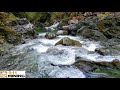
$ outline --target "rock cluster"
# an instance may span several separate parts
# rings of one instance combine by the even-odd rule
[[[5,23],[5,26],[4,27],[0,27],[0,44],[1,42],[0,47],[0,54],[3,55],[3,51],[4,53],[8,50],[14,45],[25,43],[26,39],[32,39],[37,37],[37,35],[33,27],[33,23],[32,25],[26,18],[18,18],[10,22]]]

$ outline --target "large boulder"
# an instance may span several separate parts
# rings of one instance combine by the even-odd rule
[[[100,62],[88,61],[84,60],[80,60],[74,63],[74,65],[78,68],[83,72],[85,72],[83,73],[87,76],[86,77],[92,78],[96,78],[96,75],[99,79],[100,77],[103,78],[116,77],[120,77],[120,69],[119,71],[120,67],[120,60],[114,59],[116,60],[114,60],[111,62],[106,62],[104,61]],[[96,72],[96,74],[93,74],[93,72]],[[102,73],[104,73],[108,74],[106,75]]]
[[[69,35],[75,36],[77,34],[77,30],[80,28],[79,21],[76,19],[72,19],[68,21],[68,24],[64,24],[63,27],[62,25],[60,29],[67,30]]]
[[[37,35],[33,27],[33,23],[32,25],[26,18],[20,18],[12,17],[8,15],[6,16],[5,14],[5,17],[1,17],[0,24],[0,54],[2,55],[6,53],[8,53],[6,52],[10,50],[8,49],[10,49],[15,45],[16,45],[20,44],[25,43],[26,39],[32,39],[36,37],[37,37]]]
[[[99,20],[99,18],[95,16],[92,16],[88,17],[81,21],[79,21],[77,27],[78,25],[77,32],[78,35],[81,34],[82,31],[86,29],[98,30],[98,28],[96,24]]]
[[[55,44],[55,46],[58,45],[63,44],[61,45],[70,46],[76,46],[80,47],[81,45],[79,41],[73,40],[67,37],[65,37],[59,41]]]
[[[68,34],[74,36],[77,34],[77,30],[79,29],[79,25],[77,24],[72,24],[64,26],[63,25],[63,30],[69,31],[68,32]]]
[[[98,30],[98,28],[96,24],[99,20],[100,19],[96,16],[89,16],[91,17],[86,17],[88,18],[84,19],[84,21],[82,21],[83,25],[81,26],[88,26],[89,30],[90,29]],[[81,24],[81,20],[79,23]]]
[[[24,30],[22,29],[27,30],[33,30],[33,24],[32,24],[25,18],[17,18],[17,19],[11,22],[12,24],[12,22],[16,22],[17,24],[12,26],[12,28],[15,30],[19,30],[17,31],[22,30]]]
[[[84,37],[87,38],[92,38],[94,35],[94,33],[92,29],[87,29],[85,30],[80,34]]]
[[[116,14],[118,15],[110,15],[106,17],[102,20],[97,22],[97,26],[102,33],[108,38],[110,39],[113,38],[119,38],[120,40],[120,15]]]
[[[47,32],[45,36],[45,38],[49,39],[53,39],[57,37],[57,35],[55,33]]]
[[[8,22],[4,25],[10,26],[15,30],[29,29],[30,30],[31,29],[32,31],[33,27],[33,23],[32,25],[26,18],[16,18],[16,19],[10,22]]]
[[[96,30],[88,29],[84,29],[86,30],[83,30],[81,34],[83,37],[91,39],[97,41],[106,41],[107,39],[102,33]]]
[[[19,35],[15,30],[10,29],[12,28],[7,27],[3,27],[1,28],[0,29],[0,34],[1,38],[0,36],[1,41],[0,39],[1,44],[5,44],[6,42],[10,44],[15,44],[13,45],[21,43],[23,41],[20,33]]]
[[[14,35],[18,37],[14,37],[16,38],[20,37],[21,38],[24,40],[25,39],[32,39],[37,37],[37,34],[35,30],[34,29],[33,23],[32,25],[26,18],[18,18],[14,20],[5,24],[9,27],[10,26],[12,30],[14,30],[16,34],[17,35]],[[10,33],[7,37],[9,38],[10,36],[11,38]],[[15,40],[13,39],[11,39],[11,40]],[[14,36],[12,37],[13,38]],[[11,42],[11,41],[10,40],[10,42]]]

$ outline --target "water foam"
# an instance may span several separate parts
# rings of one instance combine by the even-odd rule
[[[40,38],[40,39],[33,40],[25,44],[19,46],[18,45],[19,49],[23,49],[27,47],[28,48],[32,48],[40,54],[38,62],[39,72],[40,75],[45,74],[50,77],[55,78],[85,78],[85,76],[80,70],[76,68],[71,66],[71,65],[75,63],[75,58],[78,57],[84,58],[86,60],[94,61],[98,62],[101,61],[105,61],[110,62],[115,59],[119,59],[120,61],[120,56],[105,56],[99,55],[99,54],[94,52],[96,48],[103,47],[99,45],[99,42],[92,41],[86,40],[88,39],[83,39],[79,37],[72,36],[66,35],[67,36],[63,35],[65,36],[59,36],[55,39],[50,40],[45,38]],[[61,39],[65,37],[69,37],[71,39],[79,41],[81,44],[82,42],[82,47],[66,46],[61,45],[53,46]],[[45,33],[41,33],[43,34],[39,34],[39,36],[43,36],[44,37]],[[92,51],[94,53],[89,53]]]
[[[71,66],[72,67],[67,67],[61,68],[58,70],[52,70],[49,74],[50,77],[57,78],[85,78],[85,75],[78,69]]]

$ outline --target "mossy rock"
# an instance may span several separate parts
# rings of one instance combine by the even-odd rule
[[[114,38],[120,38],[120,15],[110,15],[104,18],[104,19],[97,22],[97,26],[102,33],[109,39]]]
[[[75,41],[74,39],[73,44],[76,46],[81,46],[80,42],[79,41]]]
[[[75,63],[73,64],[81,70],[81,71],[86,72],[92,72],[101,73],[105,73],[109,76],[106,78],[110,78],[108,77],[113,78],[120,78],[120,61],[118,60],[114,60],[111,62],[106,62],[104,61],[100,62],[88,61],[84,60],[80,60]]]
[[[73,40],[67,37],[65,37],[59,41],[55,44],[55,46],[58,45],[63,44],[61,45],[70,46],[76,46],[81,47],[81,45],[79,41]]]
[[[91,67],[91,70],[94,70],[98,68],[107,68],[111,69],[109,68],[114,69],[112,68],[117,69],[119,69],[120,67],[120,61],[116,59],[111,62],[104,62],[106,61],[99,62],[89,61],[83,60],[79,60],[73,65],[79,66],[83,64],[85,64],[85,65],[90,67],[89,70]]]
[[[94,66],[93,62],[91,62],[83,60],[80,60],[74,63],[74,65],[80,69],[80,70],[85,72],[90,71],[92,71],[93,70],[95,66]]]

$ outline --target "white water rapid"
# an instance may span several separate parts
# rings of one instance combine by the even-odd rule
[[[103,46],[100,46],[99,42],[90,41],[81,37],[75,36],[70,36],[66,35],[62,36],[58,36],[57,38],[51,40],[44,38],[45,33],[41,33],[38,35],[42,38],[32,40],[29,42],[25,44],[17,46],[17,49],[20,50],[21,50],[27,47],[27,48],[35,50],[39,54],[38,61],[37,60],[38,65],[39,77],[43,77],[58,78],[85,78],[85,75],[76,67],[71,65],[75,63],[75,58],[78,57],[88,60],[99,62],[97,61],[107,61],[109,62],[113,60],[114,59],[120,59],[120,56],[103,56],[96,53],[90,53],[91,50],[91,52],[98,48]],[[54,46],[56,42],[57,42],[64,37],[68,37],[74,40],[75,40],[79,41],[82,45],[82,47],[69,46],[65,46],[61,45]]]

